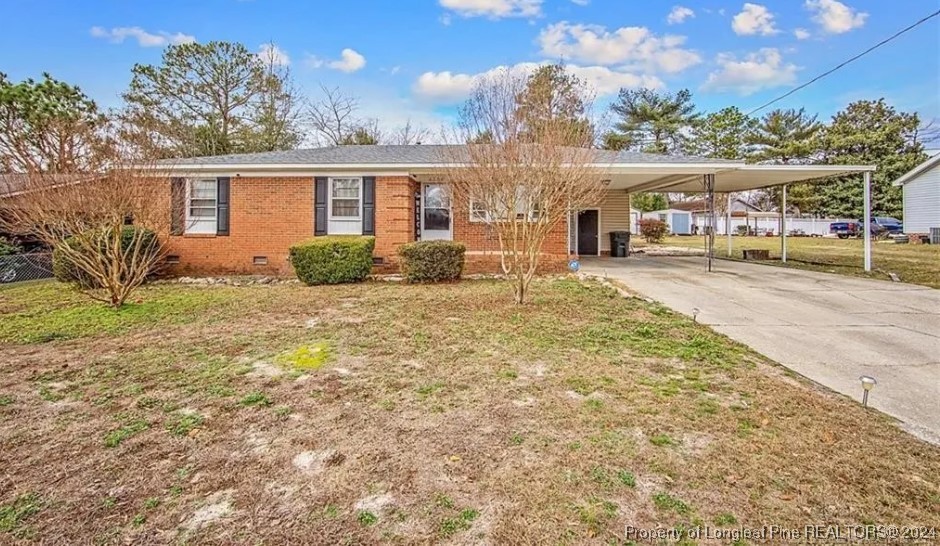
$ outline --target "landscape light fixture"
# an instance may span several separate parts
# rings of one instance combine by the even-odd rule
[[[869,376],[864,375],[859,378],[860,382],[861,381],[863,389],[863,394],[862,403],[865,408],[868,404],[868,399],[869,393],[872,389],[877,383],[876,379]]]
[[[697,322],[697,316],[700,312],[700,309],[696,307],[693,307],[692,312],[693,318],[693,322]]]

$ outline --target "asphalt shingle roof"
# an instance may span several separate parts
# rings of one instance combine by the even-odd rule
[[[177,166],[200,165],[356,165],[392,165],[433,164],[446,163],[448,157],[453,157],[453,152],[447,148],[460,148],[454,145],[347,145],[317,148],[270,152],[199,157],[168,160],[163,163]],[[686,156],[671,156],[629,151],[620,151],[598,150],[598,160],[603,163],[643,164],[710,163],[726,163],[729,161]]]

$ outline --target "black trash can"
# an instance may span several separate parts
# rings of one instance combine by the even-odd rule
[[[609,235],[610,237],[610,256],[616,258],[624,258],[629,255],[630,233],[629,231],[611,231]]]

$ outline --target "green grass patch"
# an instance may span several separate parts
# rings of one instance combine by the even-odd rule
[[[311,344],[302,345],[290,351],[281,354],[274,358],[275,363],[292,370],[305,371],[311,371],[319,369],[333,358],[333,350],[330,344],[326,342],[319,342]]]
[[[205,322],[205,309],[222,307],[233,299],[235,292],[227,287],[204,289],[174,285],[149,286],[139,289],[123,307],[115,310],[100,302],[95,301],[58,282],[50,281],[21,287],[5,288],[0,291],[0,315],[4,316],[0,324],[0,342],[25,343],[37,343],[96,335],[121,333],[142,325],[166,323],[179,324]]]
[[[118,446],[124,441],[143,431],[148,429],[150,425],[146,420],[138,419],[130,422],[117,429],[107,433],[104,438],[104,445],[109,448],[114,448]]]
[[[167,423],[167,429],[173,436],[187,436],[204,422],[204,417],[195,413],[180,413]]]
[[[247,407],[266,407],[273,404],[272,400],[265,394],[259,391],[255,391],[244,396],[239,402],[240,405]]]
[[[30,528],[25,525],[26,520],[31,516],[39,512],[43,507],[42,499],[35,493],[27,493],[17,496],[10,504],[0,505],[0,532],[13,534],[16,538],[28,538],[32,533]]]
[[[680,515],[687,515],[692,512],[691,508],[685,503],[679,499],[672,496],[664,492],[660,492],[653,495],[652,499],[655,506],[659,509],[665,511],[673,511]]]
[[[373,525],[378,522],[378,518],[373,512],[363,510],[357,513],[357,521],[363,526],[369,526]]]
[[[669,447],[673,446],[678,445],[678,441],[667,434],[657,434],[650,437],[649,441],[654,445],[661,447]]]
[[[15,397],[12,395],[5,394],[0,396],[0,407],[11,405],[15,402]]]
[[[441,523],[439,529],[439,535],[443,538],[448,538],[460,532],[468,530],[471,526],[472,522],[479,516],[479,512],[474,509],[468,508],[463,510],[455,517],[445,518]]]

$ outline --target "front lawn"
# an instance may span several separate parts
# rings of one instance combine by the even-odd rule
[[[570,279],[540,279],[534,286],[531,305],[514,306],[506,284],[487,280],[425,287],[385,283],[309,288],[293,284],[242,287],[159,285],[141,290],[136,302],[116,313],[82,299],[52,282],[0,289],[0,469],[0,543],[378,543],[617,543],[627,526],[681,528],[704,524],[726,528],[828,524],[940,525],[940,450],[899,431],[887,418],[800,379],[731,341],[658,305],[621,297],[611,288]]]
[[[897,244],[890,240],[874,241],[872,252],[872,272],[866,273],[863,266],[864,241],[857,239],[842,240],[835,238],[801,237],[788,237],[788,260],[786,264],[780,261],[781,249],[781,237],[732,236],[732,258],[743,259],[742,249],[765,249],[770,251],[771,261],[767,263],[811,270],[889,280],[889,273],[895,273],[904,282],[940,288],[940,245],[910,244]],[[670,236],[661,245],[705,249],[704,236]],[[716,239],[716,256],[723,258],[727,255],[727,238],[719,235]],[[636,247],[649,246],[638,236],[634,242]]]

